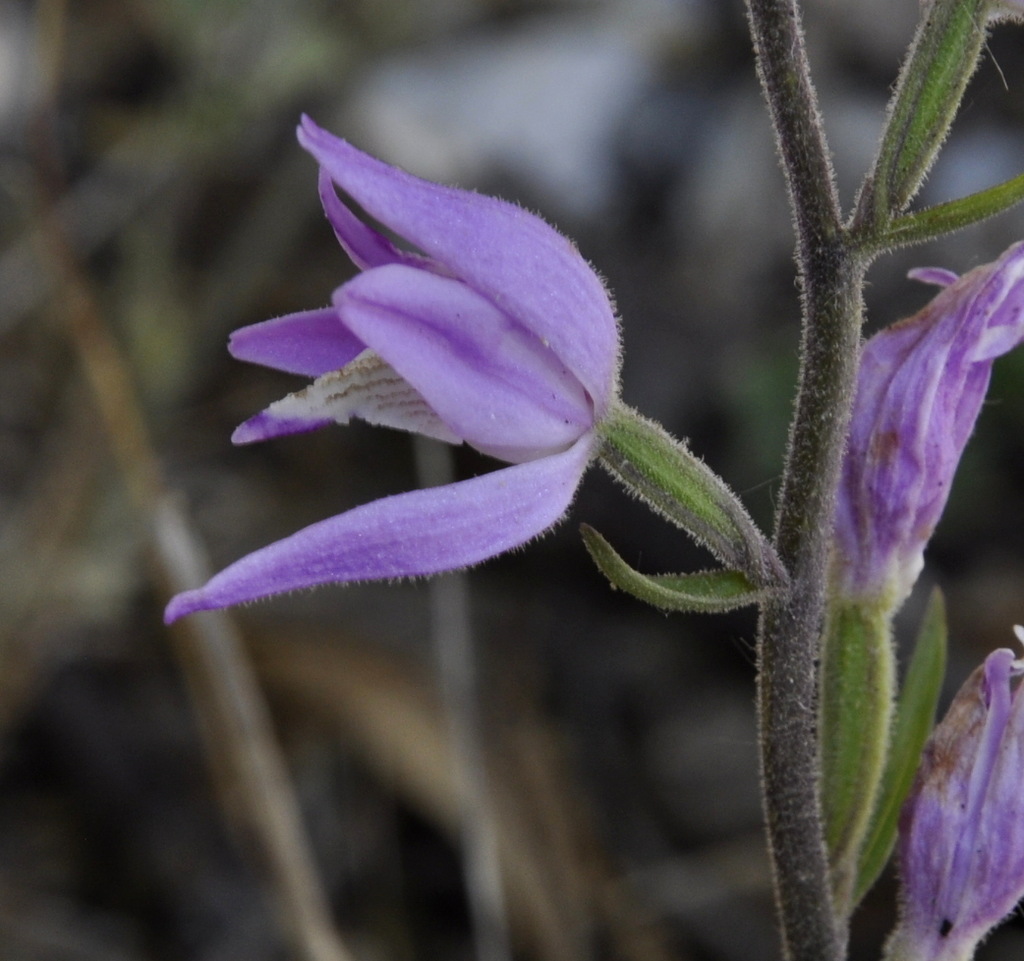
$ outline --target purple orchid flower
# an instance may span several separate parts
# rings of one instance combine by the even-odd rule
[[[1014,908],[1024,894],[1024,718],[1024,694],[1011,687],[1012,679],[1024,673],[1024,661],[1015,660],[1011,649],[995,650],[964,684],[925,747],[921,767],[901,814],[899,850],[902,890],[902,915],[886,952],[889,961],[964,961],[972,957],[977,943]]]
[[[235,358],[314,378],[312,385],[270,406],[235,430],[233,441],[246,443],[359,418],[370,423],[409,430],[452,443],[464,442],[512,465],[466,481],[384,498],[315,524],[238,560],[199,589],[177,595],[166,608],[165,620],[322,583],[360,581],[431,574],[465,567],[519,546],[549,528],[565,513],[597,446],[595,427],[607,415],[616,392],[619,346],[616,318],[605,286],[571,242],[539,218],[507,202],[421,180],[371,157],[302,118],[297,138],[320,164],[320,198],[338,240],[362,273],[336,290],[331,306],[277,318],[236,331],[228,346]],[[419,251],[401,250],[357,216],[336,194],[335,184],[373,218]]]
[[[837,593],[848,598],[882,601],[886,607],[897,607],[909,593],[923,565],[923,552],[945,506],[957,466],[984,400],[994,359],[1017,346],[1024,338],[1024,244],[1016,244],[995,261],[960,277],[945,270],[927,269],[911,272],[914,278],[946,288],[919,313],[876,334],[864,345],[849,441],[838,499],[835,528],[834,580]]]

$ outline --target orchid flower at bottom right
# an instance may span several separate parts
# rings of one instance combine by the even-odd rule
[[[900,821],[899,857],[902,891],[900,920],[886,948],[887,961],[968,961],[983,938],[1011,912],[1024,895],[1024,695],[1015,680],[1024,674],[1024,661],[1007,648],[992,652],[962,687],[926,745],[916,781],[904,805]],[[1016,626],[1017,637],[1024,642],[1024,629]]]

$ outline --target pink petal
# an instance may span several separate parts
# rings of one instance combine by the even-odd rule
[[[463,283],[414,268],[392,265],[364,272],[336,292],[334,300],[345,325],[412,385],[453,432],[480,450],[515,463],[565,448],[593,425],[593,411],[580,383],[571,375],[544,344]]]
[[[340,244],[352,260],[361,270],[396,263],[429,268],[429,260],[414,253],[401,251],[386,237],[363,222],[338,198],[334,184],[328,172],[321,168],[318,181],[318,190],[325,214],[333,229]]]
[[[241,328],[232,333],[229,340],[229,351],[235,358],[291,373],[316,377],[329,371],[341,368],[365,349],[365,345],[343,326],[334,306],[291,314]]]
[[[911,269],[907,274],[907,278],[923,283],[943,287],[951,285],[959,279],[959,274],[945,268],[923,267]]]
[[[259,442],[278,437],[310,432],[335,423],[332,418],[320,416],[282,416],[274,411],[272,407],[264,410],[246,420],[235,429],[231,437],[231,442],[236,445],[244,445]]]
[[[609,296],[599,278],[570,241],[533,214],[507,202],[425,181],[380,162],[316,126],[307,116],[297,132],[300,142],[333,178],[366,212],[412,244],[526,326],[552,350],[585,387],[593,399],[598,416],[603,416],[612,397],[618,359],[618,332]]]
[[[275,594],[332,582],[352,582],[434,574],[465,567],[515,548],[546,530],[565,514],[592,453],[593,435],[587,435],[563,453],[503,469],[458,483],[386,497],[311,526],[248,555],[215,576],[204,587],[177,595],[164,611],[167,624],[192,612],[226,607]]]

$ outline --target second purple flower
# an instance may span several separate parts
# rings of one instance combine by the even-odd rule
[[[861,359],[857,393],[836,513],[836,586],[844,598],[883,600],[885,608],[896,608],[909,593],[923,565],[923,552],[945,506],[957,467],[984,400],[994,360],[1024,341],[1024,244],[1016,244],[991,264],[984,265],[959,278],[947,271],[921,270],[911,275],[946,288],[919,313],[876,334],[865,345]]]
[[[1008,648],[992,652],[963,686],[927,743],[917,778],[902,811],[900,823],[900,869],[902,884],[902,918],[885,952],[887,961],[969,961],[979,941],[1014,909],[1024,893],[1024,797],[1020,788],[1024,777],[1024,700],[1018,682],[1024,666]]]

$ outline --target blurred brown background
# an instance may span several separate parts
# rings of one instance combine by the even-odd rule
[[[683,437],[742,494],[759,522],[770,524],[794,375],[797,323],[788,216],[738,0],[298,0],[287,5],[260,0],[3,0],[0,18],[0,956],[8,961],[253,961],[301,957],[358,961],[772,959],[777,953],[760,826],[753,713],[753,617],[664,617],[609,589],[587,560],[575,528],[586,519],[644,571],[692,570],[707,558],[593,471],[567,522],[542,541],[466,576],[476,695],[466,698],[465,660],[438,667],[446,620],[467,614],[460,592],[418,584],[326,588],[237,611],[238,637],[162,627],[168,573],[150,533],[155,507],[174,503],[217,567],[308,522],[421,482],[408,436],[357,425],[235,450],[232,427],[298,382],[229,360],[223,345],[232,328],[325,302],[352,270],[317,208],[314,165],[292,136],[300,111],[375,154],[424,176],[500,194],[537,210],[575,239],[613,288],[624,324],[624,398]],[[947,590],[954,638],[951,687],[1024,616],[1024,352],[1002,359],[923,578]],[[807,0],[813,61],[847,205],[874,149],[887,94],[918,9],[915,0]],[[943,201],[1019,173],[1024,165],[1024,59],[1019,28],[997,29],[924,200]],[[917,309],[930,293],[902,277],[915,264],[969,270],[1024,236],[1024,213],[1014,212],[928,247],[884,259],[868,277],[872,326]],[[871,957],[890,920],[891,889],[885,885],[860,914],[856,950]],[[1020,957],[1024,930],[1008,928],[984,948],[984,959]],[[282,759],[289,778],[282,793],[252,791]],[[461,449],[453,464],[463,477],[490,465]],[[316,941],[328,914],[345,947]],[[289,799],[296,800],[306,840],[291,830]],[[273,732],[259,724],[265,697]]]

